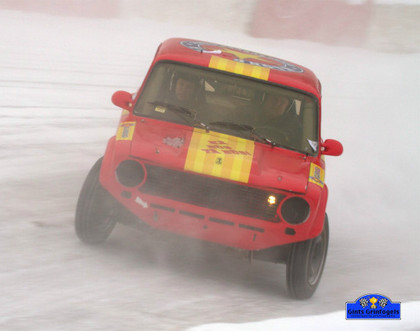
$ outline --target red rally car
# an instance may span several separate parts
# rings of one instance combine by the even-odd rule
[[[232,47],[201,41],[172,38],[160,44],[143,84],[135,95],[122,91],[115,92],[111,101],[123,110],[116,134],[109,141],[103,158],[99,159],[89,173],[81,191],[76,209],[75,226],[78,237],[85,243],[96,244],[105,241],[118,221],[135,226],[140,224],[245,251],[255,258],[287,265],[287,285],[292,296],[299,299],[310,298],[319,284],[328,249],[328,219],[326,213],[328,190],[324,182],[325,170],[324,155],[340,155],[344,149],[337,140],[321,140],[321,85],[316,76],[307,68],[273,57]]]

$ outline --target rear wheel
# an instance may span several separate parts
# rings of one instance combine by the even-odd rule
[[[328,249],[329,233],[328,218],[325,214],[324,227],[322,233],[317,237],[306,241],[293,244],[289,254],[287,265],[287,284],[290,295],[297,299],[308,299],[313,295],[320,281],[324,267]]]
[[[75,231],[80,240],[88,244],[98,244],[103,242],[108,238],[115,226],[116,222],[116,218],[119,208],[118,202],[103,188],[99,181],[99,175],[102,162],[102,157],[95,164],[90,171],[84,183],[77,203],[75,219]]]

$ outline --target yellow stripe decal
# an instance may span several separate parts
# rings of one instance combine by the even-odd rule
[[[210,68],[231,72],[236,74],[248,76],[259,79],[264,80],[268,80],[270,69],[259,66],[234,61],[230,60],[217,56],[212,56],[209,65]]]
[[[310,170],[309,178],[309,182],[313,183],[321,187],[325,186],[324,185],[325,173],[324,169],[313,163],[311,163]]]
[[[246,183],[248,182],[254,153],[254,142],[252,141],[224,134],[214,132],[208,133],[204,130],[195,128],[193,133],[189,147],[185,164],[184,169],[190,171]]]

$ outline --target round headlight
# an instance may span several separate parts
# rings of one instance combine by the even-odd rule
[[[310,209],[308,202],[302,198],[298,197],[293,197],[286,200],[283,204],[281,208],[281,214],[283,219],[287,222],[294,225],[302,223],[307,220],[309,215]]]
[[[119,164],[116,170],[116,177],[119,183],[125,186],[130,187],[134,187],[140,184],[144,180],[145,176],[145,169],[141,164],[136,161],[132,160],[125,160]]]

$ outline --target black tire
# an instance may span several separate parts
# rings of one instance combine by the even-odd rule
[[[75,218],[75,230],[77,235],[82,242],[93,245],[102,243],[108,238],[115,226],[116,222],[116,216],[119,208],[118,203],[102,186],[99,181],[99,175],[103,158],[100,158],[94,165],[90,171],[84,183],[78,199]]]
[[[329,233],[328,217],[325,214],[324,227],[322,233],[317,237],[306,241],[293,244],[290,251],[287,264],[287,284],[288,290],[291,296],[296,299],[308,299],[313,295],[320,281],[324,267],[328,249]]]

